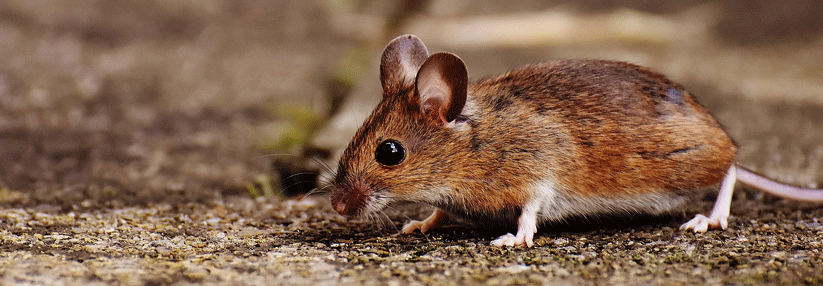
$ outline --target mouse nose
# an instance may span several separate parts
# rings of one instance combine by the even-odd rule
[[[331,200],[331,206],[336,212],[344,216],[353,216],[358,214],[366,204],[367,199],[367,195],[363,193],[363,189],[358,185],[352,186],[350,185],[336,186],[332,191]]]
[[[346,216],[348,211],[347,205],[343,202],[342,201],[332,202],[333,208],[334,210],[341,215],[342,215]]]

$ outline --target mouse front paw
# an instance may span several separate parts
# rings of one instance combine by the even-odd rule
[[[423,221],[412,220],[404,225],[401,230],[401,233],[406,234],[410,234],[419,229],[421,233],[425,233],[432,229],[441,227],[448,223],[449,219],[448,215],[438,209],[433,212],[428,218]]]
[[[410,234],[414,232],[416,230],[421,229],[423,225],[422,221],[413,220],[409,222],[405,224],[404,224],[401,230],[401,233],[406,234]]]
[[[698,214],[691,220],[684,224],[679,228],[682,230],[692,230],[696,233],[704,233],[710,229],[727,229],[728,225],[728,221],[726,216],[715,216],[707,217],[701,214]]]

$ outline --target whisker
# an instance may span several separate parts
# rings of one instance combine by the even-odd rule
[[[311,180],[302,180],[304,181],[300,181],[292,182],[289,186],[285,186],[281,191],[280,189],[280,194],[286,196],[303,196],[308,195],[306,194],[313,191],[311,190],[315,190],[318,188],[316,187],[313,188],[307,192],[301,194],[299,191],[304,186],[300,186],[307,183],[312,183],[315,181]],[[293,193],[289,191],[296,189],[297,189],[298,192]]]
[[[320,212],[327,212],[327,209],[330,209],[332,207],[330,202],[325,204],[324,205],[320,210]]]
[[[409,221],[414,220],[407,215],[406,214],[395,207],[390,205],[391,206],[387,206],[387,209],[391,209],[396,213],[397,213],[405,219],[405,221]]]
[[[376,217],[376,213],[370,213],[368,214],[367,215],[367,221],[372,224],[378,226],[378,229],[382,229],[382,225],[378,223],[374,223],[377,221]]]
[[[300,172],[294,173],[287,177],[282,179],[282,180],[286,180],[291,179],[297,176],[304,175],[311,175],[316,174],[316,172],[306,171],[302,172]]]
[[[334,183],[334,174],[322,174],[317,177],[318,184],[333,185]]]
[[[311,190],[303,195],[305,197],[306,197],[319,194],[323,194],[326,192],[325,188],[318,188],[316,187]]]
[[[309,157],[310,160],[316,164],[324,171],[331,174],[335,173],[335,172],[332,167],[327,164],[326,162],[315,157]]]
[[[253,160],[257,160],[259,159],[275,157],[280,156],[289,156],[297,158],[301,157],[296,155],[284,153],[280,154],[276,153],[271,153],[273,154],[266,154],[258,156],[253,158]]]
[[[321,160],[316,157],[309,157],[306,159],[308,159],[312,162],[319,168],[323,171],[331,174],[335,173],[333,169],[325,161]]]
[[[394,228],[394,231],[395,233],[399,231],[398,230],[397,226],[396,226],[388,215],[388,214],[383,211],[380,212],[385,219],[388,223],[390,225]]]
[[[383,212],[377,212],[373,214],[373,218],[377,223],[379,226],[379,228],[381,231],[385,229],[386,228],[385,223],[385,222],[380,215]]]

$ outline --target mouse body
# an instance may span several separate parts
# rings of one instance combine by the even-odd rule
[[[596,216],[620,214],[664,214],[683,204],[687,193],[720,186],[718,201],[710,217],[700,215],[682,227],[702,233],[711,228],[725,228],[734,182],[760,180],[760,189],[784,191],[806,200],[823,199],[818,191],[783,185],[738,167],[735,163],[737,148],[717,120],[680,85],[649,69],[624,62],[597,60],[559,60],[533,64],[469,84],[466,66],[458,56],[448,53],[429,54],[421,40],[411,35],[403,35],[388,43],[381,60],[382,100],[354,137],[341,158],[332,188],[331,204],[338,213],[350,216],[362,216],[377,213],[393,201],[409,201],[433,205],[437,210],[426,220],[408,222],[401,232],[426,231],[444,225],[454,216],[479,225],[517,226],[517,233],[504,235],[493,241],[492,245],[531,246],[538,225],[574,216]]]

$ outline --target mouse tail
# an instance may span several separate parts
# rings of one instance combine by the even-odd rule
[[[736,166],[737,180],[742,183],[757,189],[766,193],[787,199],[798,201],[823,203],[823,189],[816,189],[797,187],[775,181],[766,177],[744,168],[738,165]]]

